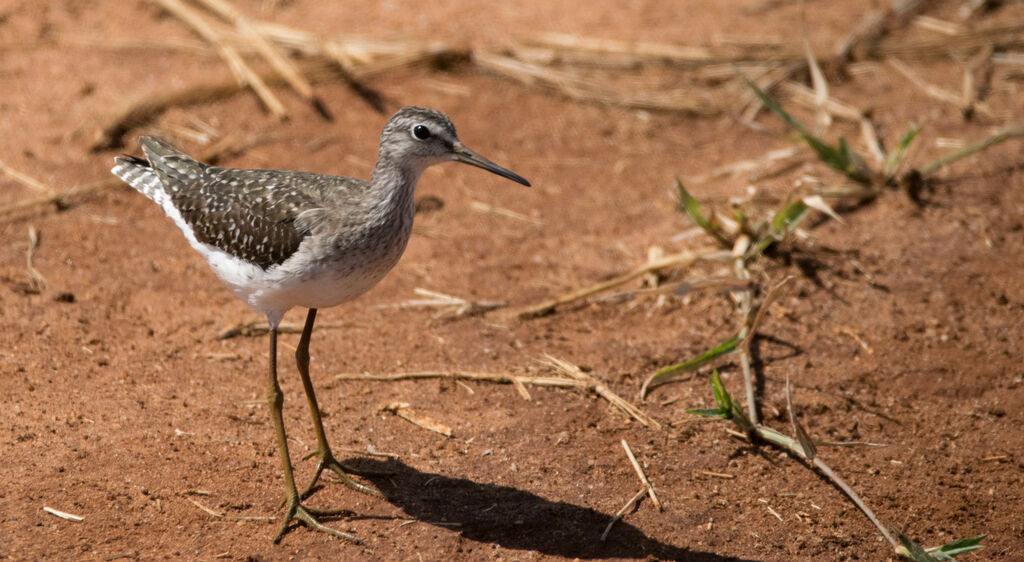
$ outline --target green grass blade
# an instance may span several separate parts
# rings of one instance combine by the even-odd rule
[[[706,230],[710,229],[710,223],[703,213],[700,204],[685,188],[680,179],[676,176],[675,180],[679,196],[679,202],[678,209],[689,217],[698,226]]]
[[[987,534],[959,540],[948,543],[936,549],[928,549],[937,555],[941,554],[952,559],[956,556],[963,553],[984,548],[984,545],[978,544],[987,537]]]
[[[885,167],[885,173],[888,177],[896,171],[903,159],[907,149],[919,133],[919,129],[916,124],[912,124],[908,130],[900,140],[894,150],[889,153]]]
[[[805,126],[793,117],[781,107],[781,105],[774,97],[760,89],[755,82],[742,73],[739,74],[765,107],[774,113],[804,137],[815,138]]]
[[[808,213],[810,209],[801,199],[788,204],[775,215],[772,220],[772,229],[776,235],[781,236],[792,232]]]
[[[710,378],[712,388],[716,402],[718,405],[720,410],[724,412],[731,412],[733,408],[733,403],[731,397],[728,393],[723,384],[717,369],[714,369]]]
[[[775,242],[781,240],[787,235],[792,232],[809,213],[810,207],[801,200],[797,200],[788,204],[775,214],[772,219],[770,229],[753,247],[752,255],[760,254],[762,252]]]
[[[760,89],[754,82],[741,73],[742,77],[764,106],[774,113],[801,135],[802,139],[809,145],[823,163],[845,175],[851,179],[860,183],[869,183],[870,179],[863,169],[862,160],[852,152],[845,140],[840,137],[838,147],[831,146],[810,132],[805,126],[783,109],[780,103],[774,97]]]
[[[737,336],[733,336],[715,347],[685,362],[660,369],[651,376],[647,383],[648,386],[656,383],[659,384],[665,380],[673,376],[694,370],[720,357],[733,351],[738,345],[741,339]]]
[[[724,246],[731,247],[732,243],[723,236],[714,223],[705,216],[698,200],[688,193],[680,179],[677,176],[675,179],[679,197],[678,210],[686,215],[698,226]]]
[[[745,429],[750,429],[751,425],[738,404],[734,402],[724,385],[716,368],[710,376],[710,380],[715,400],[719,408],[709,409],[693,409],[687,410],[687,413],[698,415],[705,417],[712,417],[724,419],[731,419],[741,427]]]
[[[728,414],[717,408],[714,409],[689,409],[685,412],[692,414],[704,417],[709,417],[726,419],[728,416]]]
[[[844,169],[834,168],[846,175],[850,179],[865,184],[870,183],[870,173],[863,159],[855,152],[850,147],[844,137],[840,136],[838,140],[841,157],[836,163],[843,165]]]

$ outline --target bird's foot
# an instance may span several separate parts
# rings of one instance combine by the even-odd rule
[[[305,507],[301,504],[297,495],[286,499],[287,508],[279,531],[273,541],[278,544],[289,529],[290,524],[293,520],[299,522],[316,531],[323,532],[360,545],[366,544],[360,538],[337,530],[318,522],[317,517],[352,514],[346,510],[319,510]]]
[[[370,488],[355,481],[349,474],[350,471],[341,465],[335,458],[329,448],[314,451],[305,457],[307,459],[314,456],[319,456],[319,460],[314,475],[306,489],[299,496],[304,499],[310,494],[316,485],[320,477],[325,470],[329,470],[337,475],[345,485],[354,490],[374,496],[379,497],[385,497],[380,491]]]

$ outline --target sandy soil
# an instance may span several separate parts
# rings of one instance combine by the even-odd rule
[[[416,196],[444,203],[420,214],[407,253],[389,277],[358,302],[322,312],[312,345],[312,370],[333,445],[387,500],[360,495],[329,479],[309,503],[354,511],[330,523],[367,541],[360,547],[299,527],[273,545],[274,523],[236,518],[277,516],[283,481],[265,405],[266,336],[217,339],[224,326],[260,319],[230,295],[157,207],[127,187],[104,190],[61,212],[51,207],[0,217],[0,557],[7,559],[286,559],[503,560],[614,559],[751,560],[893,559],[879,533],[837,489],[804,465],[773,448],[749,445],[727,433],[728,423],[689,416],[685,410],[713,405],[705,373],[658,388],[641,406],[663,429],[644,428],[592,394],[533,386],[527,401],[511,386],[447,381],[375,382],[337,380],[340,373],[456,370],[545,375],[544,353],[572,362],[631,402],[653,370],[689,358],[736,332],[738,320],[726,295],[701,292],[683,298],[586,301],[525,321],[508,312],[607,278],[643,263],[652,245],[671,253],[709,243],[701,237],[676,237],[690,228],[669,194],[677,174],[701,200],[722,209],[752,183],[747,175],[697,182],[716,167],[790,146],[778,121],[762,113],[759,133],[727,116],[699,117],[582,103],[456,64],[451,69],[412,68],[385,73],[367,81],[392,110],[410,104],[438,107],[451,116],[466,144],[532,180],[529,190],[467,166],[441,165],[424,174]],[[1022,559],[1024,496],[1024,370],[1021,366],[1024,216],[1024,142],[1011,141],[937,172],[918,204],[897,190],[844,213],[844,222],[816,219],[776,258],[759,261],[758,279],[795,278],[766,318],[755,346],[766,424],[788,432],[783,382],[792,380],[796,408],[809,431],[820,440],[883,443],[885,447],[821,447],[820,453],[890,525],[928,546],[988,532],[985,551],[963,559]],[[0,12],[0,161],[60,191],[104,179],[116,153],[134,151],[138,134],[160,133],[194,154],[204,147],[173,132],[203,123],[223,134],[273,136],[223,162],[229,166],[287,168],[366,177],[385,118],[344,83],[316,88],[335,120],[327,122],[294,95],[278,89],[293,118],[278,123],[251,94],[166,112],[154,122],[129,132],[125,148],[90,152],[96,128],[127,102],[198,81],[227,77],[220,59],[155,48],[113,49],[86,43],[38,46],[41,37],[195,40],[180,23],[147,2],[4,1]],[[568,1],[487,6],[457,0],[429,10],[414,2],[238,2],[248,14],[315,31],[499,46],[537,30],[599,38],[708,44],[728,38],[797,39],[801,11],[795,2],[751,12],[761,2],[591,2],[585,11]],[[911,160],[919,164],[1024,116],[1020,66],[995,66],[986,100],[993,112],[966,120],[957,107],[934,100],[883,63],[866,63],[830,82],[832,95],[871,114],[890,147],[911,121],[923,126]],[[287,422],[300,481],[314,468],[300,457],[316,444],[291,354],[298,335],[285,334],[280,352]],[[875,3],[806,3],[810,45],[827,53]],[[388,306],[412,300],[417,286],[473,300],[508,301],[508,307],[486,314],[444,319],[433,309]],[[598,540],[612,516],[640,485],[619,444],[627,439],[659,492],[664,512],[644,501]],[[911,62],[924,79],[959,93],[964,61],[944,57]],[[755,182],[759,191],[785,197],[800,174],[829,175],[806,156],[798,169]],[[454,430],[451,438],[431,433],[380,408],[397,401]],[[965,25],[1020,25],[1024,4],[1006,2]],[[41,236],[33,264],[49,284],[32,291],[24,263],[30,227]],[[0,177],[0,206],[42,195],[10,177]],[[728,388],[741,396],[740,367],[727,360],[720,364]],[[954,22],[961,2],[938,2],[927,14]],[[728,273],[721,265],[702,265],[679,274],[686,278]],[[857,125],[837,123],[833,129],[857,140]],[[44,506],[79,515],[81,522],[54,517]],[[910,24],[898,32],[925,36],[935,33]],[[284,321],[300,324],[305,312],[295,310]],[[521,216],[480,211],[490,205]],[[364,455],[369,447],[394,459]]]

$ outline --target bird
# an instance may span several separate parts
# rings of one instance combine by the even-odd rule
[[[377,161],[368,180],[298,171],[223,168],[201,163],[154,136],[142,136],[139,141],[144,157],[118,156],[110,172],[159,205],[222,282],[253,310],[266,316],[269,328],[267,400],[280,456],[285,487],[284,514],[274,543],[278,543],[294,523],[362,545],[363,540],[320,523],[320,519],[341,512],[309,508],[303,503],[325,470],[336,473],[348,487],[383,498],[380,492],[356,482],[334,456],[323,427],[320,410],[309,374],[309,345],[318,309],[336,306],[354,300],[374,287],[398,263],[410,236],[415,210],[414,189],[424,169],[449,160],[469,164],[529,187],[530,182],[464,146],[448,116],[434,109],[406,106],[389,118],[381,133]],[[318,442],[318,463],[311,481],[301,494],[296,487],[282,415],[283,395],[277,377],[277,332],[285,313],[296,306],[309,309],[295,355]]]

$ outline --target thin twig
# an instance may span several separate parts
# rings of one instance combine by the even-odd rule
[[[380,410],[391,412],[399,417],[427,430],[435,432],[450,438],[453,434],[452,429],[448,426],[441,424],[423,416],[416,415],[408,403],[400,402],[393,402],[383,406]]]
[[[636,504],[643,497],[648,494],[648,489],[645,487],[639,490],[613,517],[606,527],[601,536],[601,542],[605,541],[612,527],[615,523],[623,518],[624,514]]]
[[[276,517],[262,516],[248,516],[228,515],[222,512],[216,511],[206,506],[195,500],[186,497],[185,499],[203,511],[218,519],[226,519],[242,521],[268,521],[272,522],[276,520]]]
[[[394,382],[398,381],[446,378],[479,382],[486,382],[504,384],[529,384],[537,386],[569,388],[581,388],[585,386],[581,382],[562,377],[533,377],[508,374],[470,372],[460,371],[452,371],[450,372],[418,372],[383,374],[340,374],[335,376],[335,380],[356,380],[378,382]]]
[[[185,499],[203,511],[209,514],[214,517],[218,518],[222,518],[226,515],[222,512],[218,512],[210,508],[209,508],[197,501],[186,497]]]
[[[634,406],[617,395],[600,382],[585,374],[576,366],[548,355],[544,357],[546,363],[564,375],[556,377],[537,377],[498,373],[489,373],[457,371],[396,373],[388,374],[340,374],[335,376],[335,380],[355,380],[385,382],[445,378],[459,380],[505,384],[512,384],[523,398],[527,400],[531,399],[524,385],[563,388],[573,388],[585,391],[592,391],[645,426],[650,426],[660,430],[660,423],[645,414]]]
[[[223,328],[218,334],[216,339],[222,340],[237,337],[252,337],[265,335],[269,333],[269,324],[265,321],[255,320],[247,322],[241,322],[237,324]],[[303,329],[302,325],[291,323],[282,323],[277,328],[278,334],[288,334],[301,333]],[[352,326],[352,323],[338,322],[332,323],[321,323],[316,325],[318,330],[343,328]]]
[[[648,426],[661,430],[661,424],[610,390],[605,384],[586,374],[576,365],[548,354],[544,354],[544,362],[553,367],[560,372],[585,384],[587,389],[596,393],[646,427]]]
[[[630,447],[625,439],[621,439],[620,443],[625,451],[627,456],[639,478],[650,496],[653,503],[659,511],[663,511],[663,507],[656,495],[654,487],[637,460]]]

